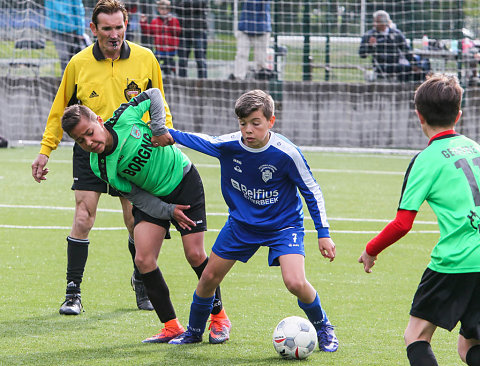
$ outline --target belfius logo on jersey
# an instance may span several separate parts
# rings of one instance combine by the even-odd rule
[[[236,189],[243,193],[244,198],[255,204],[263,206],[263,205],[267,205],[275,203],[278,201],[278,190],[265,190],[261,188],[254,188],[252,189],[248,188],[244,185],[233,179],[231,179],[232,186]]]

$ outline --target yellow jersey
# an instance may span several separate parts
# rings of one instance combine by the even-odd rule
[[[129,102],[131,98],[150,88],[157,88],[161,91],[164,101],[167,116],[166,121],[166,127],[172,127],[172,117],[168,106],[165,100],[161,71],[157,60],[151,50],[131,42],[123,41],[120,56],[117,60],[106,59],[100,50],[97,42],[91,45],[72,57],[66,68],[60,85],[50,111],[41,143],[40,153],[49,156],[52,150],[56,149],[62,138],[63,132],[61,125],[61,118],[66,107],[77,103],[85,105],[104,120],[110,118],[115,110],[123,103]],[[148,113],[142,118],[146,123],[149,118]]]

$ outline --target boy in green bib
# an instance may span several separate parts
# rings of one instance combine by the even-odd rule
[[[365,272],[370,273],[378,254],[384,249],[398,240],[410,230],[418,210],[424,201],[428,203],[437,217],[440,233],[440,237],[431,254],[431,259],[423,275],[413,300],[410,312],[410,319],[404,335],[410,366],[438,365],[430,344],[437,326],[451,331],[460,320],[461,325],[458,343],[458,352],[461,360],[469,365],[480,365],[480,151],[480,146],[475,142],[455,132],[454,127],[462,113],[460,109],[463,90],[454,76],[434,75],[419,86],[415,94],[415,106],[422,130],[429,139],[428,146],[413,158],[406,172],[396,218],[368,243],[358,261],[363,264]]]
[[[157,264],[157,259],[164,239],[172,223],[181,235],[186,258],[199,279],[208,260],[204,247],[204,233],[207,229],[206,222],[205,197],[202,181],[195,167],[186,155],[175,146],[160,146],[151,142],[152,135],[158,136],[161,142],[174,142],[165,125],[166,111],[160,89],[152,88],[141,93],[129,102],[121,105],[105,123],[87,107],[82,105],[74,105],[66,108],[62,120],[62,127],[82,149],[90,153],[90,166],[95,175],[111,185],[133,204],[135,246],[136,250],[135,262],[140,272],[150,300],[160,320],[166,326],[157,334],[143,341],[147,343],[165,343],[183,333],[184,329],[177,318],[169,294],[169,289]],[[212,343],[222,343],[228,339],[231,325],[222,305],[219,286],[216,290],[214,307],[211,313],[211,330],[210,339]],[[148,110],[151,120],[149,124],[143,122],[142,118]]]

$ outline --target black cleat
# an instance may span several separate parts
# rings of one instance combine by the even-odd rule
[[[143,310],[151,311],[154,310],[153,306],[150,301],[147,294],[143,281],[136,278],[134,273],[131,278],[131,283],[132,287],[135,292],[137,305],[138,309]]]
[[[79,315],[81,312],[83,308],[81,301],[81,297],[80,293],[76,293],[74,294],[67,294],[65,300],[61,306],[59,310],[59,313],[63,315]]]

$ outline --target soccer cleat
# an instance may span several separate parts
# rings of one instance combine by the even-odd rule
[[[81,312],[83,308],[81,301],[81,297],[80,293],[75,293],[73,294],[66,294],[65,300],[61,306],[59,310],[59,313],[63,315],[79,315]]]
[[[166,343],[185,332],[184,327],[180,323],[176,317],[175,319],[171,320],[166,323],[164,328],[157,334],[153,336],[142,341],[142,343]]]
[[[220,313],[215,315],[211,314],[209,327],[210,331],[209,336],[209,343],[214,344],[219,344],[224,342],[229,339],[229,335],[231,328],[231,323],[223,308]]]
[[[317,332],[318,342],[320,350],[326,352],[333,352],[337,351],[339,343],[337,338],[334,332],[334,327],[328,320],[326,323],[321,325],[321,328]]]
[[[138,309],[143,310],[151,311],[154,310],[153,306],[150,301],[147,294],[145,287],[142,280],[140,280],[135,277],[135,273],[133,273],[131,279],[131,283],[132,287],[135,292],[137,305]]]
[[[187,331],[173,339],[168,342],[170,344],[174,344],[178,345],[183,344],[189,344],[198,343],[202,342],[202,335],[198,335],[191,332],[189,328],[188,327]]]

